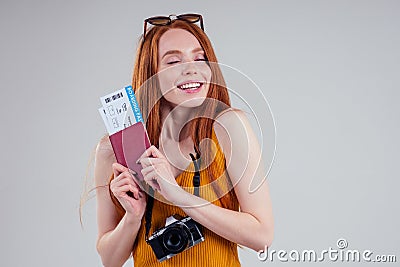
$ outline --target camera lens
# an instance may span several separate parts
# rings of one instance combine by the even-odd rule
[[[163,243],[165,248],[171,253],[179,253],[183,251],[187,247],[189,238],[188,233],[184,226],[180,225],[176,225],[167,229],[163,234]]]

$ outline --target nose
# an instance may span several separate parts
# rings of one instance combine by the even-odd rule
[[[183,65],[182,74],[184,75],[188,75],[197,74],[197,69],[195,65],[195,62],[189,62],[182,64]]]

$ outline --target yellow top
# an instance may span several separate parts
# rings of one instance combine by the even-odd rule
[[[133,252],[134,266],[139,267],[144,266],[148,267],[155,266],[167,266],[214,267],[218,267],[222,266],[226,267],[241,266],[238,257],[237,244],[227,240],[202,226],[202,232],[205,240],[182,252],[166,260],[159,263],[150,245],[145,242],[145,222],[144,217],[136,239],[136,245]],[[154,201],[152,216],[151,228],[149,232],[149,236],[158,229],[164,227],[166,218],[174,214],[178,214],[182,216],[187,216],[182,209],[158,200],[162,196],[156,195]],[[228,176],[225,171],[226,168],[224,155],[219,145],[213,130],[212,138],[215,143],[212,146],[212,150],[215,154],[212,164],[217,164],[219,172],[215,177],[221,177],[217,179],[219,188],[226,193],[230,188],[230,184]],[[200,197],[209,200],[211,203],[223,207],[220,200],[209,183],[207,176],[207,169],[200,170]],[[176,179],[177,183],[188,191],[193,193],[193,182],[194,164],[192,162],[187,169],[180,174]],[[229,208],[237,211],[239,207],[237,200]]]

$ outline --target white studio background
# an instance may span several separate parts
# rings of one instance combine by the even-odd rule
[[[370,249],[376,254],[396,254],[399,262],[399,169],[400,130],[399,123],[400,2],[384,0],[368,1],[202,1],[28,1],[0,0],[0,80],[2,99],[0,109],[2,117],[0,202],[1,266],[102,266],[95,248],[96,235],[95,200],[89,200],[83,211],[84,230],[80,225],[78,212],[79,202],[90,157],[99,138],[106,132],[97,110],[100,105],[99,97],[130,83],[137,41],[143,29],[143,20],[150,16],[196,12],[204,15],[205,30],[212,41],[220,62],[235,67],[250,77],[259,86],[269,102],[276,122],[277,148],[276,158],[268,178],[272,197],[275,222],[275,239],[271,249],[287,251],[309,249],[320,251],[335,246],[338,238],[346,238],[351,249]],[[324,265],[331,263],[260,262],[255,252],[240,250],[243,266],[289,265],[293,266]],[[351,266],[355,263],[340,263]]]

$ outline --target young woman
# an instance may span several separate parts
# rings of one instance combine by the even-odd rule
[[[210,41],[204,32],[202,16],[195,14],[187,14],[173,17],[154,17],[146,20],[144,33],[137,52],[132,84],[141,109],[152,146],[138,159],[145,182],[154,194],[150,196],[138,185],[135,172],[117,163],[107,136],[101,139],[96,149],[95,164],[98,228],[97,250],[105,267],[122,266],[132,253],[135,266],[240,266],[237,245],[245,246],[258,251],[270,246],[273,238],[273,221],[271,204],[266,180],[253,192],[248,191],[253,178],[267,175],[260,159],[261,151],[256,137],[243,111],[230,108],[229,96]],[[159,263],[152,247],[145,241],[151,234],[165,226],[166,218],[175,215],[188,216],[198,223],[205,240]],[[200,174],[199,189],[193,189],[193,174]],[[148,22],[154,26],[146,30]],[[153,82],[145,82],[152,77]]]

